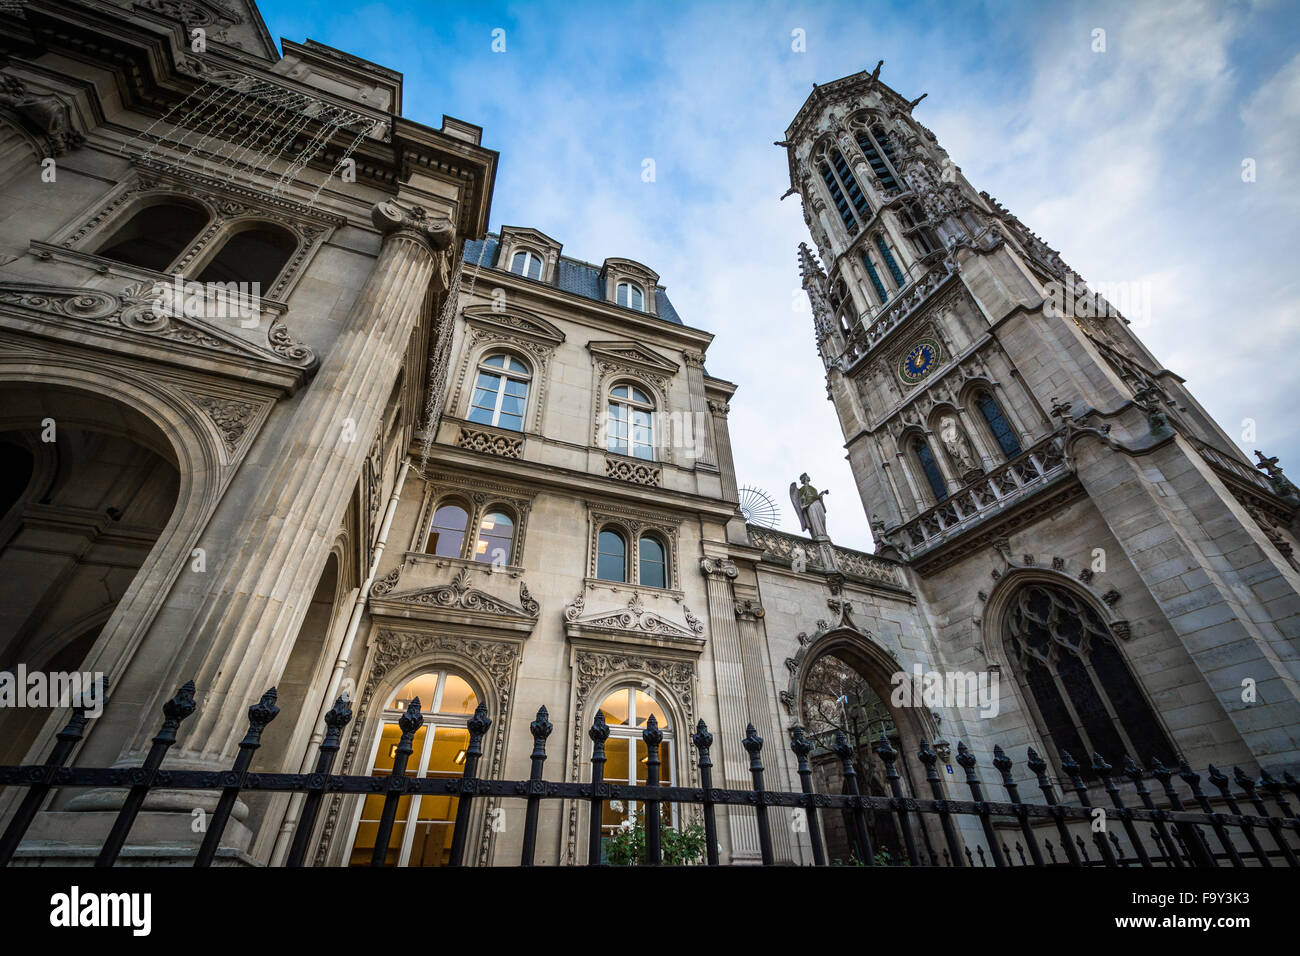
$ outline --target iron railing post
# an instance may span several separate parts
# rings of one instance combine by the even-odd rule
[[[384,866],[399,803],[407,786],[405,771],[410,756],[413,751],[413,737],[423,724],[419,698],[415,697],[410,702],[406,710],[398,721],[401,735],[395,751],[393,766],[390,771],[370,864],[371,868]]]
[[[815,866],[826,866],[825,850],[822,845],[821,832],[817,809],[817,802],[811,779],[812,773],[808,758],[813,746],[806,737],[802,727],[796,726],[792,732],[791,749],[797,759],[797,771],[800,779],[801,791],[807,796],[804,808],[807,821],[807,830],[812,847]]]
[[[222,792],[194,861],[194,867],[209,867],[214,859],[231,814],[247,776],[248,770],[256,751],[260,746],[262,732],[280,711],[276,705],[277,693],[274,687],[263,694],[258,703],[249,707],[249,726],[245,736],[238,745],[239,751],[231,771],[225,775],[227,783]]]
[[[834,751],[841,761],[843,777],[851,798],[851,815],[853,823],[853,837],[861,865],[868,866],[875,865],[874,851],[866,825],[865,812],[861,802],[861,791],[856,770],[853,764],[854,749],[842,730],[836,730]]]
[[[962,861],[962,847],[955,830],[943,791],[941,782],[935,769],[938,754],[929,745],[927,741],[921,740],[918,755],[925,767],[927,780],[930,786],[933,797],[937,804],[941,824],[950,855],[951,866],[958,867],[964,865]]]
[[[711,773],[713,765],[710,756],[710,749],[714,739],[702,719],[697,722],[696,733],[690,738],[699,752],[698,766],[701,776],[701,785],[703,793],[703,811],[706,846],[706,863],[710,866],[719,866],[719,846],[718,846]]]
[[[1244,863],[1224,824],[1224,815],[1214,811],[1209,799],[1200,786],[1200,775],[1194,772],[1184,760],[1179,766],[1179,775],[1190,788],[1194,798],[1207,817],[1232,865],[1238,868],[1244,867]]]
[[[319,747],[317,764],[304,800],[286,863],[287,867],[303,867],[307,848],[323,798],[326,782],[324,778],[328,775],[340,746],[341,733],[352,718],[350,703],[346,695],[341,695],[324,717],[327,733]]]
[[[1003,785],[1014,808],[1022,834],[1027,844],[1035,866],[1040,867],[1045,866],[1033,829],[1029,822],[1027,810],[1020,797],[1018,787],[1011,775],[1012,761],[1005,754],[1000,746],[995,745],[994,750],[993,764],[1001,776]],[[1023,852],[1020,860],[1024,863]]]
[[[660,801],[649,798],[645,804],[645,865],[658,866],[661,862],[661,834]],[[651,713],[641,734],[647,749],[647,786],[653,788],[658,787],[661,757],[660,748],[663,738],[663,733],[658,727],[657,718]]]
[[[0,839],[0,869],[8,865],[52,786],[56,771],[64,765],[75,746],[83,738],[85,727],[90,719],[83,705],[75,708],[67,724],[56,736],[56,743],[43,765],[38,771]],[[103,702],[105,683],[101,683],[99,698]]]
[[[1134,783],[1136,792],[1145,809],[1159,813],[1143,778],[1144,770],[1139,766],[1126,753],[1123,763],[1123,772]],[[1161,848],[1168,866],[1181,867],[1185,865],[1163,818],[1158,816],[1153,827],[1156,833],[1157,843]]]
[[[531,756],[531,766],[525,817],[525,825],[521,858],[521,866],[530,867],[534,862],[537,829],[541,798],[545,790],[543,771],[546,758],[546,740],[553,731],[553,726],[549,721],[547,708],[543,705],[538,711],[535,719],[530,725],[530,731],[534,740],[534,747]]]
[[[133,775],[139,781],[131,787],[95,863],[95,867],[112,867],[120,852],[149,791],[153,785],[160,765],[167,751],[176,741],[180,723],[193,713],[196,707],[194,681],[190,680],[170,699],[163,705],[164,723],[152,741],[152,746],[143,764]]]
[[[1072,786],[1076,793],[1082,807],[1091,811],[1092,807],[1086,786],[1081,777],[1079,764],[1067,751],[1061,750],[1061,768],[1070,777]],[[1109,867],[1118,867],[1118,862],[1111,847],[1107,842],[1104,831],[1096,831],[1090,824],[1089,829],[1105,865]],[[1102,808],[1103,820],[1105,812]]]
[[[590,812],[587,861],[589,866],[601,865],[601,844],[604,795],[608,788],[603,779],[606,760],[605,743],[609,735],[609,729],[605,720],[603,711],[598,710],[588,734],[593,743],[591,762],[591,805]]]
[[[890,744],[882,726],[880,742],[875,751],[886,767],[886,775],[891,789],[892,801],[899,823],[909,861],[912,866],[922,866],[910,822],[906,799],[902,791],[900,777],[896,765],[899,754]]]
[[[750,756],[750,769],[753,779],[754,798],[761,858],[763,865],[772,865],[774,860],[764,787],[764,769],[760,757],[763,741],[756,731],[752,724],[748,724],[742,744]]]
[[[474,792],[478,762],[482,755],[482,741],[491,724],[485,703],[481,701],[467,724],[470,735],[469,745],[466,752],[465,768],[462,776],[460,794],[458,800],[452,844],[449,855],[448,866],[459,866],[463,864],[464,850],[468,836],[471,800]]]
[[[1149,855],[1143,845],[1129,809],[1124,807],[1119,789],[1113,781],[1112,766],[1102,759],[1099,754],[1094,754],[1093,768],[1103,780],[1103,785],[1130,840],[1134,846],[1140,864],[1145,868],[1153,865]]]
[[[1256,782],[1238,767],[1234,767],[1234,778],[1239,787],[1244,791],[1260,816],[1264,818],[1269,829],[1280,849],[1284,858],[1290,866],[1295,867],[1300,865],[1283,834],[1280,821],[1270,815],[1265,804],[1258,794]]]
[[[1057,801],[1053,787],[1046,774],[1047,764],[1031,746],[1027,752],[1027,767],[1036,775],[1038,788],[1043,794],[1054,819],[1058,834],[1058,838],[1068,858],[1070,865],[1077,867],[1082,866],[1082,862],[1070,839],[1068,828],[1065,823],[1064,809]],[[1047,847],[1050,856],[1052,853],[1049,840]]]
[[[1194,864],[1199,867],[1210,868],[1217,866],[1214,858],[1205,844],[1201,834],[1193,824],[1179,823],[1176,827],[1180,833]],[[1181,813],[1185,809],[1180,797],[1171,783],[1172,771],[1164,767],[1159,758],[1152,758],[1152,775],[1160,782],[1173,811]]]
[[[1240,828],[1261,866],[1271,867],[1272,863],[1267,853],[1263,848],[1254,832],[1253,824],[1244,819],[1244,815],[1230,792],[1230,779],[1220,771],[1212,763],[1208,767],[1208,779],[1219,791],[1230,811],[1237,819],[1236,823]]]
[[[966,772],[966,782],[971,792],[973,800],[979,807],[979,816],[983,831],[996,867],[1004,867],[1008,865],[998,844],[995,832],[992,825],[990,811],[983,798],[981,784],[975,771],[976,759],[969,751],[963,742],[959,740],[958,747],[957,762]]]

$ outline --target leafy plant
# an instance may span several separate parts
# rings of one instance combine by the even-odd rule
[[[681,830],[666,827],[661,829],[660,841],[662,862],[667,865],[696,865],[703,861],[705,853],[705,834],[701,824],[692,824]],[[645,859],[646,835],[643,823],[632,825],[623,824],[606,842],[606,859],[612,866],[642,865]]]

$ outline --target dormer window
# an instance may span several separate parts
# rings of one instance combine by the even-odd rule
[[[617,284],[616,297],[617,304],[640,311],[645,311],[644,296],[643,290],[638,285],[628,282],[621,282]]]
[[[530,250],[520,250],[513,255],[510,267],[511,272],[531,279],[540,280],[542,274],[543,262],[539,256]]]

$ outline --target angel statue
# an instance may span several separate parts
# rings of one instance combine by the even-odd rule
[[[809,482],[809,475],[805,473],[800,475],[800,484],[791,483],[789,489],[792,504],[799,517],[801,529],[811,534],[813,540],[830,540],[826,528],[826,511],[823,500],[828,491],[819,492]]]

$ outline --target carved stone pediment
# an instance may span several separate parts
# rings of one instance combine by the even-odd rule
[[[532,626],[540,614],[540,604],[534,599],[523,581],[519,582],[519,604],[509,601],[474,586],[469,569],[461,568],[452,581],[446,584],[409,590],[396,590],[394,586],[398,580],[397,576],[377,582],[371,593],[373,604],[387,606],[408,606],[455,612],[467,612],[472,616],[485,616],[509,619]]]
[[[625,605],[589,611],[586,604],[587,592],[582,592],[563,610],[569,637],[593,636],[622,637],[636,643],[680,645],[692,648],[703,647],[704,624],[687,606],[682,605],[685,623],[678,623],[646,607],[639,592],[634,592]]]
[[[479,305],[466,308],[463,313],[467,324],[475,328],[495,331],[505,334],[522,336],[554,347],[563,342],[566,337],[560,328],[537,314],[517,307],[509,307],[500,312],[494,311],[492,307]]]
[[[663,357],[649,348],[631,340],[590,341],[587,348],[597,360],[602,359],[617,364],[640,369],[660,378],[671,377],[680,369],[678,364]]]
[[[175,363],[190,368],[195,357],[217,358],[294,371],[296,381],[319,364],[313,351],[293,337],[282,321],[271,322],[261,333],[265,344],[256,344],[213,321],[158,307],[162,297],[152,283],[138,283],[118,293],[101,290],[22,283],[0,282],[0,310],[37,321],[41,332],[62,328],[71,332],[90,331],[131,340],[136,344],[149,344]]]

